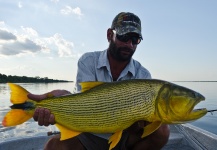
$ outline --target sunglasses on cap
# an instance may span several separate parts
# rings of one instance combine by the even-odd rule
[[[114,30],[112,30],[113,32],[116,36],[119,41],[124,42],[129,42],[127,41],[131,40],[133,45],[136,45],[140,43],[142,38],[140,36],[136,35],[132,35],[128,34],[120,35],[116,34],[116,31]]]

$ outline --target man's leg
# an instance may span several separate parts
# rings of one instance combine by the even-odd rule
[[[86,150],[85,148],[77,137],[72,138],[67,140],[60,141],[60,135],[55,135],[57,136],[53,136],[46,144],[44,150],[73,150],[71,149],[76,150]]]
[[[168,125],[162,125],[160,128],[150,135],[142,139],[139,137],[135,135],[130,134],[127,143],[127,149],[138,150],[143,150],[145,149],[150,150],[148,149],[155,150],[159,150],[167,143],[169,138],[170,130]],[[142,135],[142,131],[141,134],[139,135]]]
[[[77,150],[105,150],[109,149],[109,147],[108,140],[102,138],[97,136],[90,133],[82,133],[77,136],[66,140],[60,141],[60,135],[53,136],[47,143],[45,146],[45,150],[72,150],[70,149]]]

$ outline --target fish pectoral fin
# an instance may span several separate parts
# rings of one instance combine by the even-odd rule
[[[61,132],[61,136],[60,141],[68,139],[76,136],[80,134],[82,132],[74,131],[73,131],[59,124],[55,124],[60,131]]]
[[[28,112],[21,109],[13,109],[9,111],[5,116],[2,122],[2,125],[5,126],[15,126],[21,124],[30,119],[33,115],[34,114],[28,113]]]
[[[156,122],[152,122],[152,123],[147,125],[147,126],[144,127],[144,129],[143,133],[141,137],[143,138],[149,135],[155,131],[161,126],[162,122],[158,121]]]
[[[111,143],[109,149],[110,150],[115,147],[120,140],[122,135],[122,131],[123,133],[122,129],[121,131],[116,132],[109,138],[109,142],[107,143]]]
[[[84,92],[89,90],[95,87],[104,83],[106,82],[99,82],[91,81],[89,82],[83,82],[79,83],[81,86],[81,92]]]

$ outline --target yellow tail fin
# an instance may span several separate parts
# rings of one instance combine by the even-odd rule
[[[13,126],[21,124],[31,118],[33,115],[34,110],[32,108],[30,109],[29,110],[27,106],[26,108],[24,104],[28,99],[27,95],[29,92],[20,86],[12,83],[8,83],[9,86],[11,90],[11,99],[10,97],[11,103],[15,104],[13,106],[13,108],[11,105],[12,110],[9,111],[4,118],[2,122],[2,125],[5,126]]]
[[[33,115],[34,114],[27,112],[29,111],[25,111],[21,109],[13,109],[9,111],[4,118],[2,122],[2,125],[6,127],[13,126],[15,126],[21,124],[30,119]]]
[[[27,90],[20,86],[12,83],[8,83],[9,86],[11,90],[11,99],[10,97],[11,103],[15,104],[19,104],[23,103],[28,99],[27,95],[29,92]]]

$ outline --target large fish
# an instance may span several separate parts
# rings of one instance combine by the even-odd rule
[[[200,94],[190,89],[169,82],[158,80],[152,80],[138,79],[136,80],[128,80],[117,82],[106,83],[100,82],[85,82],[81,83],[82,88],[82,92],[80,93],[59,97],[52,97],[38,102],[28,99],[27,95],[29,92],[18,85],[10,83],[9,84],[11,91],[11,101],[13,104],[10,111],[7,113],[2,122],[3,126],[14,126],[23,123],[32,117],[34,112],[37,107],[48,108],[55,117],[56,125],[59,129],[61,133],[61,140],[69,139],[78,135],[82,132],[103,133],[115,133],[109,138],[110,149],[114,148],[119,141],[121,137],[123,130],[127,128],[135,122],[139,120],[144,120],[152,123],[144,127],[142,138],[150,134],[159,128],[161,124],[179,124],[184,123],[198,119],[205,115],[207,112],[206,108],[193,110],[195,105],[206,98]]]

